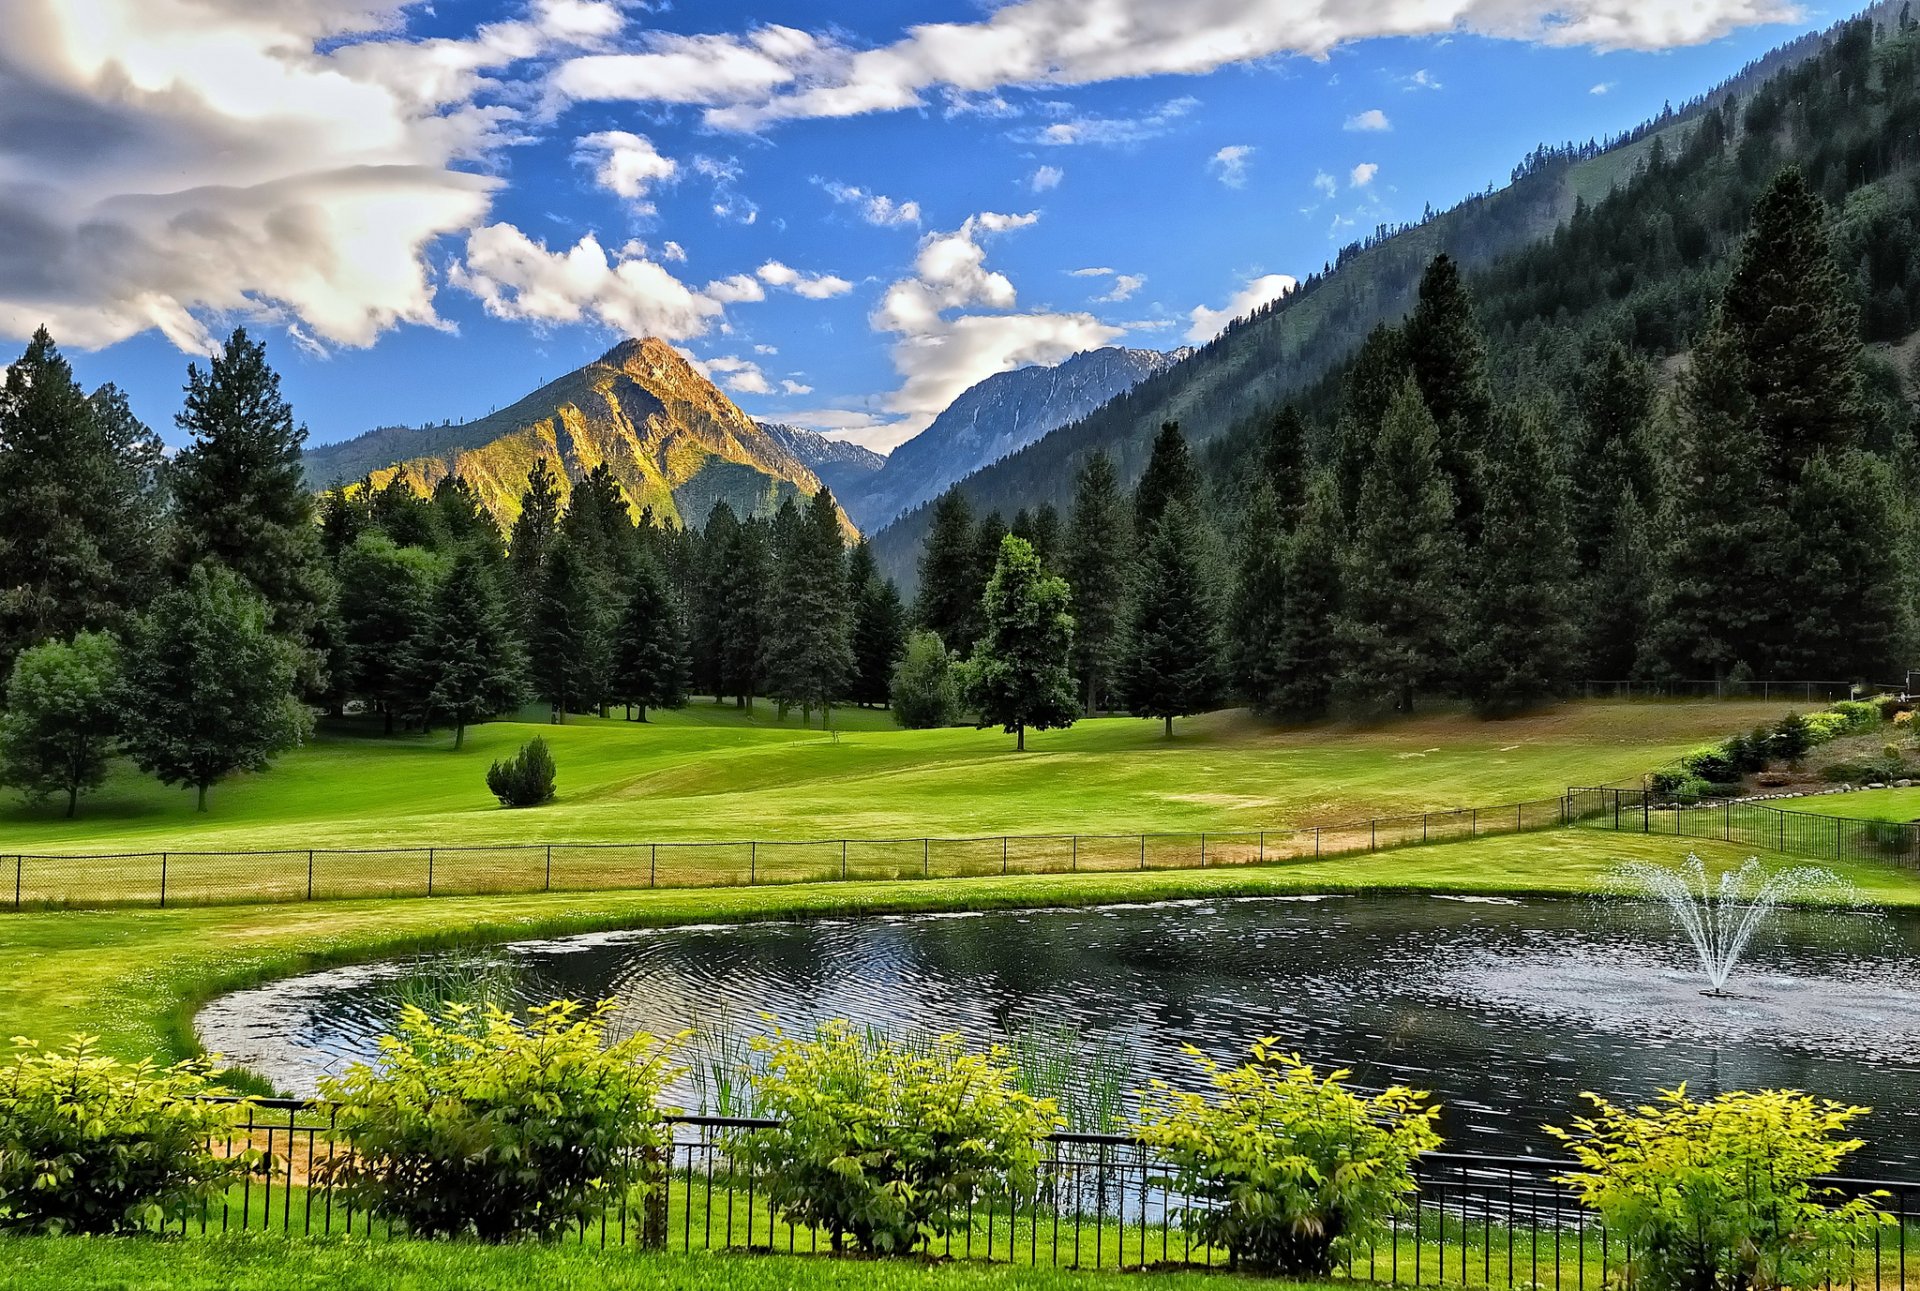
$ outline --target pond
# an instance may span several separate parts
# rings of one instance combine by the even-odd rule
[[[1470,1152],[1560,1154],[1539,1126],[1577,1114],[1583,1089],[1637,1102],[1684,1080],[1692,1092],[1792,1087],[1873,1107],[1854,1171],[1920,1177],[1920,918],[1906,914],[1778,912],[1760,934],[1724,998],[1704,996],[1699,971],[1665,908],[1641,902],[1371,895],[1190,901],[1087,909],[710,926],[583,936],[316,973],[233,994],[207,1005],[197,1020],[203,1044],[295,1093],[311,1093],[318,1074],[369,1056],[408,998],[477,989],[515,1003],[615,997],[621,1027],[668,1033],[695,1026],[737,1041],[775,1015],[790,1032],[836,1016],[896,1031],[955,1030],[978,1044],[1070,1028],[1129,1091],[1155,1076],[1192,1081],[1184,1043],[1231,1061],[1257,1036],[1273,1036],[1316,1063],[1345,1066],[1367,1087],[1401,1082],[1436,1091],[1450,1148]],[[712,1086],[689,1084],[675,1093],[689,1111],[713,1096]]]

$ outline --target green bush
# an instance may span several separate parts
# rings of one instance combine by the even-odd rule
[[[555,793],[556,766],[544,738],[536,737],[505,762],[493,762],[487,774],[487,785],[504,807],[525,807],[538,805],[551,800]]]
[[[1613,1250],[1632,1252],[1630,1274],[1644,1291],[1747,1291],[1751,1288],[1807,1287],[1851,1281],[1853,1247],[1887,1219],[1866,1199],[1844,1200],[1814,1180],[1833,1174],[1862,1141],[1844,1136],[1850,1122],[1867,1111],[1791,1091],[1731,1092],[1699,1104],[1688,1098],[1684,1086],[1661,1094],[1656,1106],[1627,1111],[1589,1093],[1597,1113],[1574,1121],[1573,1129],[1548,1128],[1572,1149],[1581,1170],[1564,1177],[1619,1241]]]
[[[1830,706],[1830,711],[1843,717],[1847,723],[1846,729],[1851,733],[1868,731],[1880,724],[1881,718],[1880,706],[1874,701],[1838,701]]]
[[[966,1227],[976,1204],[991,1197],[997,1205],[1032,1195],[1037,1181],[1040,1140],[1060,1125],[1054,1103],[1019,1092],[1016,1073],[998,1047],[983,1055],[966,1053],[957,1036],[944,1035],[910,1047],[884,1037],[857,1033],[844,1021],[825,1023],[811,1040],[779,1033],[753,1041],[765,1064],[752,1075],[758,1108],[781,1126],[739,1135],[733,1154],[757,1172],[774,1209],[795,1225],[826,1228],[837,1253],[850,1236],[861,1250],[884,1254],[905,1254],[917,1244]]]
[[[659,1183],[649,1163],[669,1150],[669,1134],[657,1099],[676,1072],[670,1060],[676,1042],[638,1032],[609,1043],[606,1032],[612,1001],[588,1010],[570,1000],[533,1008],[524,1023],[499,1009],[450,1004],[434,1016],[412,1005],[403,1011],[397,1034],[381,1037],[379,1059],[321,1081],[322,1096],[338,1104],[337,1133],[352,1152],[335,1156],[319,1174],[354,1204],[423,1236],[470,1235],[486,1241],[558,1235],[623,1199],[644,1197]]]
[[[930,631],[918,631],[909,636],[904,654],[893,675],[890,692],[890,705],[896,724],[908,729],[930,729],[953,724],[960,716],[959,684],[953,661],[939,637]]]
[[[1773,754],[1797,767],[1814,743],[1807,719],[1797,712],[1791,712],[1783,718],[1775,729],[1772,745]]]
[[[1714,792],[1714,785],[1686,771],[1677,769],[1667,769],[1654,773],[1649,781],[1654,795],[1667,801],[1689,804],[1696,803]]]
[[[261,1166],[265,1157],[251,1149],[217,1156],[208,1145],[224,1136],[239,1104],[206,1101],[217,1070],[206,1060],[191,1060],[163,1070],[150,1062],[126,1065],[97,1051],[93,1037],[75,1036],[67,1049],[43,1052],[34,1041],[16,1037],[13,1061],[0,1070],[0,1232],[107,1234],[154,1230],[187,1217],[243,1174]]]
[[[1737,781],[1741,774],[1737,756],[1725,744],[1695,748],[1682,755],[1679,760],[1680,767],[1691,776],[1716,784]]]
[[[1263,1038],[1252,1046],[1252,1062],[1230,1070],[1188,1048],[1205,1073],[1214,1096],[1178,1090],[1156,1079],[1143,1110],[1138,1135],[1169,1161],[1175,1187],[1205,1202],[1185,1218],[1198,1239],[1228,1249],[1238,1267],[1303,1276],[1326,1276],[1345,1253],[1376,1237],[1385,1221],[1402,1212],[1415,1189],[1414,1168],[1419,1156],[1440,1144],[1428,1095],[1397,1085],[1368,1098],[1343,1085],[1350,1073],[1338,1069],[1325,1077]]]
[[[1869,821],[1864,826],[1865,840],[1878,851],[1888,856],[1904,856],[1914,853],[1916,833],[1920,827],[1903,822],[1887,821]]]
[[[1810,714],[1805,719],[1812,745],[1817,746],[1830,742],[1851,730],[1851,720],[1844,714],[1829,710]]]

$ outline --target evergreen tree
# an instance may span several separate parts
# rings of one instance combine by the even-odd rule
[[[851,606],[847,588],[846,563],[838,510],[829,491],[823,488],[814,495],[793,531],[790,546],[783,552],[773,611],[773,626],[767,637],[771,694],[785,706],[798,705],[809,725],[814,708],[828,712],[851,680],[854,665]]]
[[[1567,483],[1539,417],[1528,410],[1505,416],[1487,450],[1482,481],[1484,541],[1476,562],[1461,665],[1467,693],[1481,713],[1506,714],[1523,710],[1562,693],[1570,679],[1576,640],[1571,611],[1573,545],[1567,519]]]
[[[436,516],[436,527],[442,536],[443,548],[450,555],[465,547],[477,547],[491,562],[498,562],[503,556],[502,536],[498,525],[473,487],[458,473],[450,473],[436,482],[431,499]]]
[[[396,471],[386,484],[371,495],[368,522],[399,547],[413,547],[428,551],[440,549],[444,541],[438,514],[430,501],[416,492],[401,472]]]
[[[80,632],[69,642],[46,642],[23,651],[14,661],[6,694],[6,711],[0,714],[0,782],[18,789],[31,801],[54,795],[65,795],[67,819],[76,815],[79,795],[103,783],[119,724],[121,670],[119,642],[105,632]]]
[[[734,696],[737,706],[751,711],[756,696],[766,690],[764,641],[770,629],[770,607],[775,577],[770,522],[755,518],[737,527],[724,567],[725,583],[721,592],[722,631],[722,665],[728,691]]]
[[[1419,285],[1416,306],[1404,329],[1407,361],[1437,429],[1440,461],[1454,495],[1456,519],[1469,549],[1479,538],[1479,456],[1492,432],[1493,398],[1486,367],[1486,348],[1472,303],[1456,262],[1442,253],[1431,262]]]
[[[454,725],[454,750],[462,748],[466,727],[515,708],[524,700],[526,663],[513,628],[514,617],[499,585],[496,563],[482,547],[470,545],[458,549],[436,591],[429,626],[419,646],[421,671],[428,681],[427,706],[432,715]]]
[[[427,697],[414,668],[418,640],[428,628],[441,562],[434,554],[419,547],[399,547],[382,532],[361,537],[340,559],[338,571],[340,589],[338,607],[342,675],[333,680],[344,692],[358,697],[383,714],[384,732],[391,735],[398,712],[422,712]]]
[[[1837,262],[1828,232],[1826,208],[1795,167],[1782,171],[1759,199],[1720,302],[1716,326],[1730,333],[1742,356],[1748,399],[1772,478],[1786,487],[1798,481],[1803,463],[1822,450],[1837,453],[1863,444],[1866,422],[1854,287]]]
[[[194,565],[181,585],[159,594],[148,611],[135,620],[125,650],[123,680],[123,747],[138,767],[168,784],[195,788],[197,809],[205,812],[208,789],[233,772],[264,770],[276,754],[299,743],[311,727],[311,713],[293,696],[300,651],[270,627],[270,607],[254,589],[223,564]]]
[[[7,669],[18,652],[40,641],[68,638],[82,630],[119,627],[145,600],[153,587],[158,541],[158,441],[133,418],[118,390],[105,386],[90,399],[84,396],[45,328],[36,331],[21,358],[8,368],[0,397],[0,670]]]
[[[1373,459],[1381,425],[1387,411],[1406,380],[1410,370],[1406,339],[1402,329],[1382,323],[1367,336],[1349,366],[1342,390],[1342,401],[1335,437],[1334,467],[1342,515],[1349,523],[1356,513],[1367,469]]]
[[[1884,460],[1860,449],[1835,457],[1823,452],[1808,459],[1790,499],[1780,590],[1792,613],[1792,632],[1775,661],[1776,671],[1791,676],[1830,675],[1842,679],[1871,681],[1893,675],[1911,661],[1903,652],[1912,640],[1907,578],[1902,568],[1902,515],[1893,472]]]
[[[529,667],[536,697],[550,705],[552,722],[563,723],[566,712],[599,701],[596,689],[607,669],[600,653],[608,644],[603,624],[603,603],[592,572],[566,539],[559,538],[549,547],[527,641]]]
[[[1263,478],[1256,483],[1243,510],[1226,629],[1229,679],[1234,690],[1255,710],[1272,711],[1274,692],[1286,682],[1278,661],[1279,640],[1289,613],[1286,583],[1286,551],[1289,538],[1274,487]]]
[[[1292,721],[1309,721],[1326,715],[1340,666],[1335,625],[1341,594],[1340,560],[1342,525],[1337,478],[1325,471],[1311,479],[1299,520],[1282,551],[1281,587],[1285,611],[1271,649],[1270,681],[1265,691],[1265,706],[1273,715]]]
[[[1259,480],[1271,489],[1278,516],[1289,527],[1305,500],[1309,482],[1310,458],[1306,423],[1294,405],[1289,403],[1270,419],[1260,445],[1259,464]]]
[[[1101,450],[1090,455],[1078,479],[1066,540],[1065,569],[1076,607],[1073,662],[1081,687],[1085,714],[1091,716],[1104,700],[1122,659],[1128,611],[1128,589],[1133,547],[1129,507],[1110,458]]]
[[[561,496],[557,480],[544,458],[538,458],[528,472],[527,485],[520,498],[519,511],[510,530],[508,553],[514,598],[518,602],[521,625],[527,641],[533,640],[533,618],[540,600],[547,554],[557,536],[561,506]]]
[[[906,611],[893,582],[880,576],[868,541],[863,538],[855,547],[849,559],[848,582],[852,598],[852,643],[854,667],[847,698],[860,705],[883,705],[887,703],[894,669],[905,647]]]
[[[916,624],[934,633],[951,648],[969,651],[978,633],[981,586],[978,581],[972,512],[963,493],[955,486],[937,499],[919,562],[919,589],[914,614]]]
[[[1615,342],[1582,371],[1575,391],[1577,415],[1570,466],[1570,521],[1574,538],[1576,567],[1585,570],[1595,569],[1615,540],[1614,526],[1622,487],[1631,487],[1641,501],[1654,497],[1655,469],[1645,442],[1654,406],[1654,380],[1650,364],[1623,345]]]
[[[323,553],[334,564],[371,527],[367,491],[364,483],[351,489],[343,485],[335,484],[322,493],[317,504],[318,519]]]
[[[1621,486],[1613,516],[1608,525],[1611,538],[1584,580],[1580,594],[1584,602],[1579,655],[1586,677],[1615,680],[1633,676],[1640,644],[1647,632],[1649,605],[1653,587],[1654,549],[1649,539],[1650,517],[1632,486]]]
[[[1154,527],[1169,505],[1176,503],[1191,508],[1197,505],[1199,497],[1199,477],[1178,422],[1168,421],[1163,423],[1153,443],[1148,463],[1135,489],[1133,523],[1134,537],[1143,545],[1151,542]]]
[[[911,634],[890,683],[889,702],[895,722],[904,729],[931,729],[951,725],[958,719],[962,702],[954,661],[936,634],[919,629]]]
[[[646,722],[648,708],[676,708],[685,704],[687,667],[685,639],[680,610],[654,557],[645,553],[636,560],[628,602],[616,635],[612,682],[612,697],[627,707],[630,719],[638,709],[638,720]]]
[[[1349,544],[1343,554],[1343,605],[1337,625],[1343,660],[1338,689],[1359,704],[1411,711],[1417,691],[1450,679],[1461,553],[1454,528],[1452,491],[1439,457],[1438,432],[1418,387],[1408,378],[1384,417],[1373,461],[1366,474]]]
[[[1071,727],[1077,714],[1070,664],[1073,627],[1068,586],[1063,578],[1045,572],[1028,541],[1009,535],[1002,540],[999,559],[982,598],[983,632],[963,672],[961,687],[967,704],[977,712],[980,725],[999,725],[1016,736],[1016,750],[1024,751],[1025,731]]]
[[[728,692],[728,675],[726,670],[729,564],[738,557],[740,525],[731,506],[722,499],[713,506],[703,528],[695,536],[691,575],[695,584],[689,615],[690,662],[690,688],[696,692],[710,694],[718,704]]]
[[[251,341],[241,327],[204,369],[190,363],[183,410],[175,420],[192,442],[175,456],[167,475],[174,503],[175,563],[183,571],[210,560],[229,568],[266,600],[271,628],[308,652],[301,676],[310,689],[321,682],[321,649],[333,595],[300,457],[307,436],[280,393],[280,378],[268,363],[264,344]]]
[[[1161,512],[1147,545],[1133,613],[1123,687],[1130,712],[1139,717],[1163,719],[1167,738],[1173,735],[1173,718],[1207,710],[1218,704],[1222,687],[1220,614],[1209,575],[1209,563],[1199,528],[1187,503],[1172,498]]]
[[[599,463],[573,488],[558,525],[559,539],[570,547],[601,611],[596,617],[596,637],[588,645],[586,658],[592,671],[581,678],[585,704],[606,716],[615,650],[612,636],[636,560],[639,542],[623,491],[606,463]]]
[[[973,571],[971,581],[976,606],[997,563],[1001,543],[1011,530],[997,510],[982,517],[975,527]]]
[[[1680,389],[1670,477],[1665,483],[1656,524],[1655,567],[1647,630],[1638,667],[1643,673],[1670,678],[1724,677],[1742,667],[1759,676],[1769,667],[1774,622],[1779,612],[1772,590],[1782,526],[1767,472],[1768,457],[1753,412],[1742,352],[1729,330],[1715,327],[1700,340]]]

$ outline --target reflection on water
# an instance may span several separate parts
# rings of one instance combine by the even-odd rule
[[[1361,1084],[1408,1083],[1437,1092],[1449,1141],[1457,1150],[1554,1153],[1538,1124],[1574,1114],[1582,1089],[1637,1101],[1685,1079],[1694,1092],[1789,1086],[1874,1107],[1857,1169],[1908,1174],[1920,1167],[1920,921],[1911,916],[1779,914],[1750,952],[1728,999],[1707,998],[1664,909],[1642,904],[1562,900],[1468,901],[1411,895],[1208,901],[1094,909],[722,926],[588,936],[516,945],[499,953],[511,970],[488,981],[524,1002],[617,997],[620,1026],[669,1033],[725,1016],[731,1026],[763,1027],[762,1013],[776,1014],[790,1031],[834,1016],[895,1029],[952,1029],[982,1044],[1035,1024],[1066,1024],[1124,1047],[1134,1080],[1191,1078],[1182,1043],[1232,1059],[1256,1036],[1273,1036],[1317,1062],[1350,1067]],[[433,957],[316,974],[225,997],[200,1015],[203,1043],[294,1092],[311,1092],[316,1074],[370,1055],[406,995],[395,984],[447,959]]]

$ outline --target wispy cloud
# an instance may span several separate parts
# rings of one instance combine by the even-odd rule
[[[1383,110],[1376,108],[1363,111],[1346,119],[1342,128],[1351,132],[1384,132],[1392,129],[1391,122]]]
[[[836,203],[854,206],[867,223],[881,227],[916,226],[921,223],[921,208],[916,200],[897,201],[886,195],[837,182],[824,180],[816,176],[812,181],[830,195]]]
[[[1362,188],[1371,184],[1379,172],[1378,164],[1370,162],[1363,162],[1354,166],[1349,175],[1349,183],[1351,187]]]
[[[1208,163],[1209,169],[1223,185],[1233,188],[1241,188],[1245,185],[1248,163],[1256,148],[1250,145],[1230,145],[1221,148],[1213,154]]]
[[[1049,191],[1058,187],[1064,178],[1065,170],[1056,166],[1043,164],[1037,168],[1028,179],[1028,187],[1031,192],[1038,193]]]

